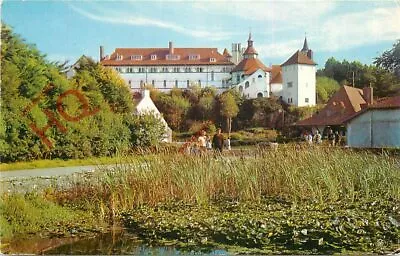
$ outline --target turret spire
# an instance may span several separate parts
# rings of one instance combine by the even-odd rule
[[[305,36],[303,47],[301,51],[304,53],[308,53],[307,52],[309,49],[307,41],[306,33]]]

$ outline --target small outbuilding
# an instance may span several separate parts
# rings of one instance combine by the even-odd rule
[[[347,131],[347,144],[349,147],[368,148],[400,148],[400,95],[398,96],[380,99],[375,103],[364,108],[360,111],[351,116],[345,120]]]
[[[135,99],[135,114],[141,115],[144,114],[150,113],[158,117],[165,127],[165,132],[164,137],[162,141],[165,142],[172,142],[172,129],[170,128],[160,112],[157,108],[150,96],[150,90],[144,89],[139,96],[139,98]]]
[[[308,128],[314,131],[317,130],[322,133],[326,127],[334,127],[337,129],[345,126],[345,120],[347,120],[363,109],[364,106],[372,105],[373,101],[373,88],[367,87],[360,89],[348,86],[342,86],[329,100],[324,108],[319,111],[310,117],[306,119],[298,121],[295,126]]]

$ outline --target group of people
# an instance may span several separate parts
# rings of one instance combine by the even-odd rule
[[[305,141],[310,145],[314,144],[313,143],[317,144],[321,144],[322,142],[322,137],[321,133],[317,130],[314,134],[311,132],[305,132],[304,137]],[[330,128],[328,131],[328,136],[329,145],[331,146],[340,145],[341,140],[341,136],[342,137],[338,131],[333,132],[332,128],[331,130]]]
[[[213,136],[212,141],[209,135],[207,135],[206,131],[202,130],[196,135],[198,136],[193,135],[190,140],[183,145],[183,147],[188,154],[193,154],[202,153],[213,149],[217,151],[222,152],[224,148],[228,149],[229,150],[231,149],[230,142],[230,138],[225,139],[223,134],[221,128],[218,128],[215,135]]]

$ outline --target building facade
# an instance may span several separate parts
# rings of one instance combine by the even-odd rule
[[[219,93],[231,88],[235,88],[248,98],[267,97],[274,95],[282,98],[286,103],[296,106],[311,106],[316,104],[316,65],[312,59],[313,52],[308,48],[307,38],[304,42],[303,49],[293,54],[287,61],[280,65],[265,66],[259,58],[250,33],[247,43],[247,48],[242,48],[240,43],[232,43],[232,55],[225,49],[222,55],[216,48],[175,48],[172,42],[169,42],[168,48],[118,48],[109,56],[104,56],[104,49],[100,46],[100,64],[111,67],[118,71],[129,87],[134,91],[138,91],[146,85],[149,85],[164,92],[168,92],[173,88],[188,88],[193,85],[197,85],[201,87],[212,86],[216,88]]]
[[[346,139],[348,147],[369,148],[378,148],[387,147],[400,148],[400,96],[393,97],[382,99],[375,103],[366,107],[358,113],[352,116],[346,120],[347,135]]]
[[[235,66],[231,73],[232,75],[232,87],[237,89],[241,93],[249,98],[266,97],[270,97],[270,90],[269,86],[270,82],[270,76],[271,68],[265,66],[258,58],[258,54],[253,45],[253,41],[250,33],[249,35],[247,49],[243,52],[242,56],[242,60]]]
[[[173,43],[169,42],[169,48],[118,48],[109,56],[103,56],[103,51],[100,47],[100,61],[102,65],[111,67],[118,71],[132,90],[139,90],[146,85],[150,85],[162,91],[167,92],[173,88],[188,88],[193,85],[203,86],[215,86],[220,92],[230,87],[230,73],[234,66],[231,61],[231,57],[227,51],[225,55],[219,53],[216,48],[174,48]]]

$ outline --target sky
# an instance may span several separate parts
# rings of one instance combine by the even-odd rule
[[[99,60],[99,45],[104,45],[106,54],[111,54],[115,48],[130,47],[152,48],[157,47],[168,48],[168,41],[172,41],[175,47],[216,47],[221,53],[226,47],[231,53],[232,43],[240,43],[246,47],[250,30],[260,58],[265,65],[282,64],[297,50],[302,48],[306,34],[309,46],[314,52],[314,59],[318,64],[318,68],[322,68],[329,57],[333,57],[339,60],[359,61],[370,65],[376,57],[392,47],[396,40],[400,38],[400,0],[354,1],[305,0],[291,1],[266,0],[246,1],[225,0],[157,1],[52,1],[4,0],[1,6],[1,19],[30,44],[33,44],[52,61],[61,61],[68,60],[73,63],[83,54]]]

